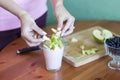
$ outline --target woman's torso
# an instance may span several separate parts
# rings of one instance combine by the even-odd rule
[[[30,13],[31,16],[35,19],[36,19],[44,14],[47,10],[46,1],[48,0],[14,0],[17,4],[21,6],[23,9],[29,13]],[[11,29],[15,29],[20,27],[20,22],[18,18],[9,12],[4,9],[0,7],[0,31],[11,30]]]

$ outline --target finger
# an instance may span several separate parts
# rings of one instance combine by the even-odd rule
[[[57,30],[62,30],[64,19],[62,18],[58,18],[58,25]]]
[[[71,24],[71,20],[69,19],[68,19],[64,27],[65,28],[63,28],[61,33],[63,34],[61,34],[63,37],[64,34],[69,28]]]
[[[32,43],[28,41],[26,41],[27,45],[31,46],[29,47],[36,46],[37,46],[41,44],[40,42],[38,43]]]
[[[22,36],[24,40],[29,42],[32,43],[36,43],[44,41],[43,40],[42,36],[41,38],[36,38],[33,32],[32,32],[28,34],[26,34]]]
[[[72,33],[74,31],[75,27],[72,27],[68,29],[64,34],[64,36],[68,35]]]
[[[36,25],[32,28],[40,35],[46,35],[47,33]]]
[[[24,39],[29,46],[36,46],[41,44],[39,43],[41,43],[45,40],[42,38],[37,39],[33,37],[27,37],[27,39]]]

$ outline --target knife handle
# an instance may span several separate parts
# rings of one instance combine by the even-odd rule
[[[34,47],[22,48],[17,50],[16,53],[17,54],[21,54],[33,51],[42,49],[39,47],[41,46],[34,46]]]

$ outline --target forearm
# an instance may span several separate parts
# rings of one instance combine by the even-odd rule
[[[53,10],[55,11],[55,8],[60,5],[63,5],[63,0],[50,0],[52,5]]]
[[[22,16],[27,14],[27,12],[25,11],[17,4],[12,0],[0,0],[0,7],[1,7],[7,10],[18,17],[20,20],[22,17]]]

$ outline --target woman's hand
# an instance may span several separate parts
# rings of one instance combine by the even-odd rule
[[[42,41],[44,41],[43,37],[42,36],[46,35],[46,32],[45,32],[36,25],[36,24],[30,15],[23,9],[17,4],[12,0],[0,0],[0,7],[1,7],[7,10],[19,18],[21,22],[21,35],[25,41],[26,41],[29,46],[35,46],[39,45]]]
[[[65,36],[71,34],[73,31],[75,27],[74,28],[74,23],[75,19],[65,8],[62,4],[57,4],[59,5],[56,5],[55,9],[54,13],[55,11],[55,16],[58,22],[58,26],[57,29],[62,31],[61,36]]]
[[[45,32],[36,25],[36,24],[29,14],[26,14],[22,15],[20,19],[21,21],[21,35],[26,42],[29,46],[35,46],[40,45],[40,43],[44,41],[43,36],[47,34],[46,32]]]

